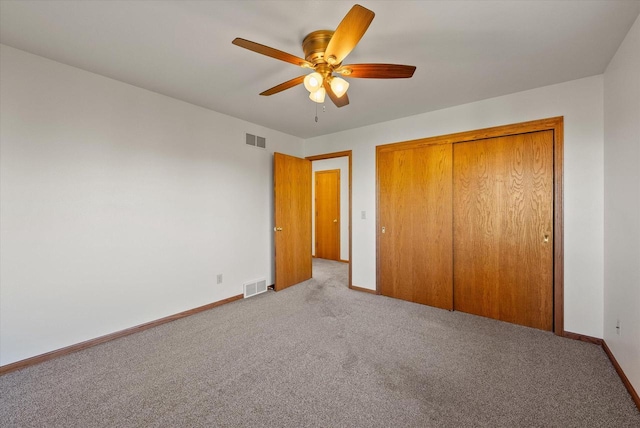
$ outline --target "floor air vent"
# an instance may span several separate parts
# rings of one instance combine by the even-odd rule
[[[243,284],[244,290],[244,298],[250,297],[267,291],[267,284],[266,279],[259,279]]]

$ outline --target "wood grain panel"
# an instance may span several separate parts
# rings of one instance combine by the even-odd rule
[[[446,309],[452,309],[452,145],[435,145],[417,149],[390,151],[378,153],[378,272],[378,290],[384,295]]]
[[[315,242],[316,246],[315,251],[315,256],[319,258],[340,261],[340,169],[333,170],[317,171],[315,174],[315,208],[316,212],[315,225]]]
[[[388,151],[393,151],[402,149],[417,148],[430,145],[439,144],[453,144],[499,137],[540,131],[545,130],[556,130],[555,138],[557,143],[562,141],[563,127],[563,117],[554,117],[550,118],[537,120],[493,127],[451,134],[394,143],[377,146],[377,151],[381,152]],[[561,158],[562,156],[562,151],[555,151]]]
[[[274,219],[276,229],[275,234],[275,281],[274,290],[278,291],[308,279],[312,277],[311,238],[311,162],[307,160],[274,152]]]
[[[562,336],[564,332],[564,226],[564,196],[563,189],[564,163],[563,159],[564,147],[564,129],[563,118],[558,119],[553,129],[554,145],[554,240],[554,282],[553,286],[554,298],[554,324],[553,328],[556,335]]]
[[[543,131],[454,144],[454,309],[466,312],[545,330],[553,329],[553,131]]]

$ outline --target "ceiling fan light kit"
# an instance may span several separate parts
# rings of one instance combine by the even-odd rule
[[[323,103],[326,95],[326,90],[324,87],[324,80],[328,81],[331,89],[336,97],[340,98],[345,94],[349,86],[348,82],[341,78],[329,75],[324,78],[319,72],[313,72],[304,77],[304,86],[310,93],[310,99],[318,103]]]
[[[315,91],[310,93],[309,98],[313,101],[317,103],[323,103],[325,99],[326,91],[324,88],[319,88],[319,89]]]
[[[383,79],[412,77],[415,71],[415,66],[392,64],[358,64],[342,65],[343,60],[353,50],[368,28],[375,15],[372,11],[355,4],[339,24],[335,31],[327,30],[320,30],[309,33],[302,42],[302,48],[305,55],[305,60],[296,56],[276,49],[240,38],[234,39],[232,43],[249,50],[314,71],[308,75],[295,78],[264,91],[260,95],[269,96],[301,84],[310,92],[309,98],[316,103],[323,103],[326,94],[338,108],[349,104],[347,93],[349,83],[345,80],[334,75],[334,73],[350,78],[372,78]]]
[[[304,79],[304,87],[310,92],[314,92],[323,87],[323,76],[316,72],[309,73]]]
[[[330,84],[331,88],[336,95],[337,97],[341,97],[346,93],[349,86],[349,83],[345,80],[341,78],[337,77],[332,77],[330,80]]]

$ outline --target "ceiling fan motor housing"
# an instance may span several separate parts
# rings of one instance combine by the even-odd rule
[[[317,65],[317,64],[326,63],[324,55],[326,48],[334,33],[334,31],[328,30],[319,30],[308,34],[304,39],[302,43],[302,47],[305,54],[305,59],[310,62]]]

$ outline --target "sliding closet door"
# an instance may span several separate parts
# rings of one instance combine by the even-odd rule
[[[378,290],[384,295],[446,309],[452,309],[452,273],[452,148],[450,144],[444,144],[408,149],[378,151],[377,163],[378,167]]]
[[[461,311],[545,330],[553,329],[553,131],[541,131],[523,134],[455,144],[453,149],[454,235],[454,309]]]

